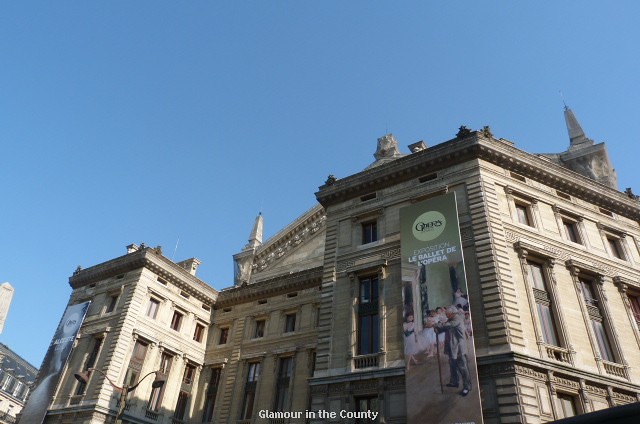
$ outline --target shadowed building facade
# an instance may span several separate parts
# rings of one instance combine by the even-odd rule
[[[117,384],[132,383],[149,372],[161,369],[169,376],[163,389],[152,390],[150,378],[133,391],[125,412],[125,421],[139,423],[273,423],[302,422],[283,413],[309,411],[308,422],[368,422],[356,419],[326,418],[319,412],[378,412],[376,422],[406,423],[406,392],[400,260],[400,208],[446,193],[456,192],[480,385],[484,422],[543,422],[640,400],[640,353],[640,204],[631,191],[620,192],[605,147],[587,139],[570,109],[565,110],[570,138],[570,149],[560,154],[531,154],[517,148],[513,142],[493,136],[488,126],[477,132],[461,127],[455,138],[428,148],[422,141],[411,145],[409,154],[401,154],[392,135],[379,138],[374,163],[361,172],[343,178],[329,177],[316,193],[318,204],[271,238],[263,242],[263,216],[258,215],[246,246],[234,258],[236,269],[234,286],[218,291],[195,277],[196,259],[174,264],[157,249],[132,245],[126,255],[75,273],[69,280],[74,291],[69,302],[93,301],[45,422],[108,422],[115,416],[117,396],[107,380],[95,373],[84,388],[72,376],[76,371],[93,367],[102,369]]]

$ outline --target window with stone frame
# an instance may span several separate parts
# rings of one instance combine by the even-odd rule
[[[276,396],[274,410],[280,412],[284,412],[290,410],[290,396],[289,392],[293,369],[293,357],[280,357],[276,385]]]
[[[355,406],[356,412],[379,411],[379,403],[377,395],[367,395],[365,396],[357,396],[355,399]],[[373,420],[366,418],[355,418],[357,419],[353,422],[357,424],[374,423],[378,423],[378,417],[375,418],[377,419]]]
[[[119,298],[119,294],[113,294],[108,297],[106,305],[105,313],[110,313],[114,311],[116,307]]]
[[[222,369],[217,367],[211,369],[211,375],[208,386],[206,391],[203,411],[202,422],[204,423],[208,423],[212,422],[214,414],[216,398],[220,382]]]
[[[607,233],[605,237],[607,243],[607,247],[610,255],[618,259],[626,260],[626,258],[622,244],[621,237],[613,234]]]
[[[84,365],[81,370],[87,372],[89,369],[94,367],[98,358],[99,353],[103,343],[103,338],[94,338],[91,342],[91,347]],[[75,395],[84,395],[86,388],[86,383],[78,380],[78,385],[76,389]]]
[[[183,377],[183,385],[192,385],[195,378],[196,372],[196,368],[194,365],[190,364],[186,364]]]
[[[253,338],[260,338],[264,337],[266,324],[266,320],[264,319],[256,319],[255,322]]]
[[[577,395],[561,392],[557,392],[555,397],[556,411],[556,419],[569,418],[577,415],[580,413],[578,408],[579,400]]]
[[[184,418],[185,414],[187,410],[190,397],[190,393],[186,391],[181,390],[178,395],[178,397],[174,411],[173,417],[175,423],[175,420],[180,420],[180,423]]]
[[[194,331],[193,340],[197,342],[202,342],[204,337],[204,333],[206,328],[205,326],[199,323],[196,323]]]
[[[242,406],[240,417],[241,420],[248,420],[252,418],[254,410],[254,407],[257,384],[260,375],[261,363],[259,362],[251,362],[247,364],[248,368],[244,391]]]
[[[13,376],[9,374],[5,374],[5,375],[2,386],[2,390],[10,394],[13,390],[17,381]]]
[[[626,293],[631,307],[631,311],[634,318],[639,329],[640,329],[640,292],[632,292]]]
[[[518,223],[532,227],[533,227],[533,218],[530,204],[523,201],[518,200],[513,204],[515,205],[516,217]]]
[[[555,309],[549,291],[549,285],[543,263],[527,260],[528,271],[532,285],[537,316],[541,328],[543,341],[548,345],[561,346]]]
[[[579,220],[573,217],[563,214],[561,214],[562,231],[565,239],[574,243],[579,244],[584,244],[580,233],[579,226]]]
[[[534,207],[538,201],[526,195],[516,191],[511,186],[505,187],[505,192],[513,214],[513,221],[517,223],[531,227],[536,227],[536,221],[534,217]]]
[[[170,328],[176,331],[180,331],[184,315],[184,314],[178,311],[174,311],[170,325]]]
[[[628,314],[629,324],[632,327],[634,335],[639,347],[640,345],[640,288],[634,280],[625,278],[620,276],[615,276],[613,281],[619,292]]]
[[[357,326],[357,355],[364,355],[378,353],[380,341],[379,338],[379,304],[378,281],[378,277],[366,277],[359,279],[359,288]]]
[[[296,327],[296,315],[295,311],[290,313],[285,314],[285,323],[284,332],[287,333],[294,332]]]
[[[152,411],[158,412],[160,409],[166,386],[166,383],[161,386],[156,388],[152,388],[151,394],[146,408]],[[170,353],[162,351],[161,358],[159,370],[166,378],[169,374],[174,357]]]
[[[161,301],[153,297],[150,297],[150,298],[147,305],[146,316],[153,319],[156,319],[159,308]]]
[[[123,385],[132,386],[136,384],[140,375],[146,356],[148,348],[148,342],[143,340],[137,339],[134,345],[131,357],[127,369],[123,383]]]
[[[547,252],[539,251],[536,247],[521,241],[514,246],[518,252],[525,284],[529,287],[526,291],[536,336],[540,341],[539,345],[540,353],[543,357],[569,363],[573,362],[572,352],[569,348],[570,344],[569,337],[565,328],[562,310],[561,299],[556,286],[554,274],[555,261]]]
[[[366,244],[374,242],[378,240],[378,232],[377,223],[376,219],[371,221],[366,221],[361,224],[362,228],[362,244]]]
[[[218,339],[218,343],[219,345],[223,345],[227,343],[228,342],[229,328],[225,327],[221,328],[220,329],[219,337]]]
[[[591,329],[593,333],[600,357],[604,360],[610,362],[618,362],[615,356],[607,321],[598,291],[596,286],[596,282],[592,279],[581,275],[579,279],[580,290],[586,307],[588,318],[590,322]]]

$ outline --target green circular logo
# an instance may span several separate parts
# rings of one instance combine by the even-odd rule
[[[414,221],[412,231],[415,238],[421,241],[430,241],[441,235],[445,228],[446,224],[446,220],[443,214],[437,211],[429,211],[422,214]]]

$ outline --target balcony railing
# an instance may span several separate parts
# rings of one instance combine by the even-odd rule
[[[374,368],[379,366],[379,353],[374,353],[376,354],[372,354],[356,356],[353,358],[354,364],[354,369]]]
[[[603,361],[604,367],[606,372],[611,375],[623,378],[628,379],[627,373],[625,368],[624,366],[619,364],[606,361]]]
[[[544,345],[546,352],[548,358],[551,359],[567,363],[571,363],[571,357],[569,351],[566,349],[561,347],[550,345]]]
[[[159,416],[159,412],[158,414],[157,412],[147,409],[145,411],[145,417],[150,419],[154,421],[157,421]]]

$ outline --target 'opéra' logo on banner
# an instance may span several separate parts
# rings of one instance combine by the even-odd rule
[[[429,211],[420,215],[414,222],[412,230],[414,237],[422,241],[430,241],[441,235],[446,226],[446,220],[443,214],[437,211]]]

